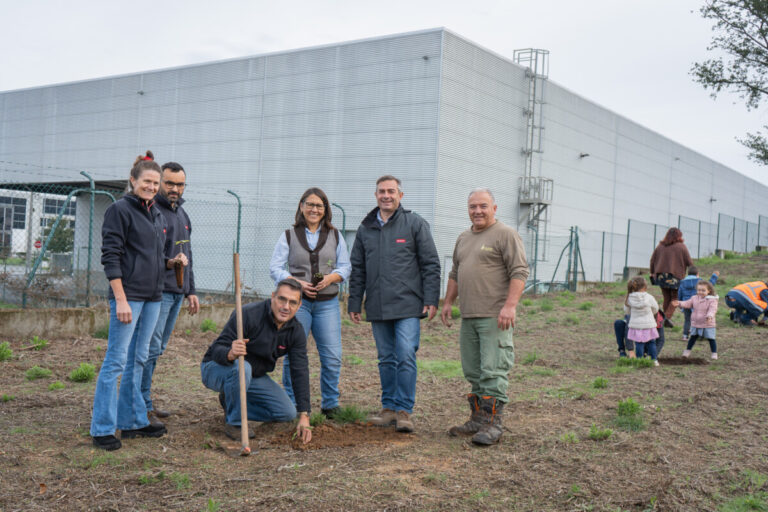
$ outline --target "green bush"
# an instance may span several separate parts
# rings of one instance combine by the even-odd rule
[[[521,303],[522,305],[527,307],[532,305],[533,304],[533,300],[528,298],[526,298],[521,301]]]
[[[55,381],[50,384],[49,383],[48,389],[49,391],[53,391],[66,388],[65,387],[65,385],[60,381]]]
[[[26,380],[34,380],[42,378],[46,378],[50,377],[52,373],[51,370],[38,366],[34,366],[30,368],[25,372]]]
[[[618,402],[617,413],[620,416],[625,416],[625,417],[637,415],[641,409],[640,405],[634,400],[632,398],[628,398],[624,400]]]
[[[105,326],[103,326],[99,328],[93,333],[92,337],[98,339],[108,339],[109,331],[109,326],[108,324]]]
[[[338,413],[335,414],[333,420],[338,423],[348,423],[361,422],[365,421],[367,414],[363,409],[355,405],[347,405],[341,407]]]
[[[37,350],[37,351],[41,350],[47,346],[49,342],[48,341],[37,336],[33,336],[33,337],[31,341],[33,350]]]
[[[588,437],[592,440],[597,441],[606,440],[612,435],[613,431],[608,428],[603,429],[598,427],[593,423],[590,429]]]
[[[13,352],[8,341],[0,343],[0,361],[5,361],[9,359],[13,356]]]
[[[461,315],[460,310],[458,307],[454,306],[452,306],[451,311],[451,317],[452,319],[456,319],[460,318]]]
[[[588,311],[592,309],[594,307],[594,303],[590,301],[589,301],[582,303],[579,305],[579,309],[584,311]]]
[[[205,333],[206,332],[215,332],[218,330],[217,325],[212,319],[208,318],[207,318],[202,321],[200,328],[201,332]]]
[[[69,376],[70,380],[77,382],[89,382],[93,380],[95,376],[95,368],[92,364],[83,362],[85,363],[80,363],[79,367],[71,372]]]
[[[602,389],[607,388],[608,384],[608,380],[603,377],[596,377],[592,383],[592,387],[596,389]]]
[[[614,421],[615,425],[620,428],[627,431],[638,431],[644,429],[644,421],[640,413],[640,405],[631,398],[626,398],[628,399],[619,402],[617,409],[617,416]]]

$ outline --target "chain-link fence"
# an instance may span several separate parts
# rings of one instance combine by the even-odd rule
[[[757,245],[764,247],[768,246],[768,217],[760,215],[758,218],[758,241]]]
[[[717,225],[684,216],[679,216],[678,227],[682,232],[691,257],[696,259],[714,254],[716,248]]]
[[[626,244],[625,262],[624,266],[628,268],[646,268],[649,262],[650,256],[658,243],[664,236],[669,227],[656,224],[629,219],[627,227]]]

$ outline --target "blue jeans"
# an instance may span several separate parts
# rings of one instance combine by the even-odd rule
[[[627,340],[628,322],[626,315],[623,319],[614,320],[614,331],[619,353],[625,353],[626,350],[633,350],[635,349],[633,340]]]
[[[246,360],[244,364],[246,382],[247,406],[248,419],[252,421],[266,422],[281,421],[292,421],[296,416],[296,409],[281,386],[275,382],[267,375],[256,378],[252,377],[252,370],[250,365]],[[201,367],[201,375],[203,384],[211,390],[224,393],[226,409],[226,424],[241,426],[238,360],[231,365],[221,365],[214,361],[202,362]]]
[[[332,299],[325,301],[312,301],[304,300],[295,316],[301,324],[307,336],[311,333],[314,338],[320,360],[321,370],[320,376],[321,382],[321,409],[331,409],[339,405],[339,383],[342,360],[341,321],[338,296]],[[283,386],[291,401],[295,404],[290,373],[290,355],[286,355],[284,359],[282,380]]]
[[[734,310],[734,315],[733,320],[744,325],[751,325],[752,320],[756,320],[765,312],[745,297],[737,293],[733,293],[729,292],[725,298],[726,305],[730,308]]]
[[[144,368],[148,355],[149,344],[161,306],[161,302],[128,301],[132,314],[132,323],[126,324],[119,321],[116,314],[116,300],[109,299],[110,313],[108,347],[99,373],[94,397],[93,412],[90,432],[92,436],[114,435],[116,429],[127,430],[142,428],[149,424],[145,403],[141,394],[141,381]],[[121,383],[118,394],[117,378],[121,376]]]
[[[641,359],[646,351],[653,361],[657,360],[657,353],[656,340],[652,340],[648,342],[635,342],[636,352],[636,356]]]
[[[420,318],[406,318],[397,320],[371,322],[373,335],[375,340],[379,361],[378,365],[382,391],[381,400],[383,408],[397,411],[402,410],[411,413],[415,402],[415,398],[417,374],[416,353],[419,347],[420,331]]]
[[[692,308],[684,308],[683,311],[684,316],[683,335],[688,336],[690,332],[691,322]]]
[[[161,306],[156,326],[150,342],[148,358],[143,371],[141,390],[143,398],[145,402],[147,411],[153,410],[153,406],[150,393],[151,384],[158,357],[163,354],[166,348],[171,334],[174,328],[184,298],[184,294],[174,293],[164,293],[162,295]]]

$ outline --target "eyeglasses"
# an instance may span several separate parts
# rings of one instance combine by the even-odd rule
[[[275,297],[275,298],[277,302],[280,306],[284,306],[287,305],[292,309],[294,309],[298,307],[300,301],[293,299],[289,299],[286,297],[279,295]]]
[[[169,181],[163,181],[164,185],[168,188],[176,188],[181,189],[185,188],[186,184],[182,182],[182,183],[173,182]]]
[[[324,210],[325,206],[321,203],[310,203],[304,202],[304,205],[307,209],[312,210],[312,209],[319,210]]]

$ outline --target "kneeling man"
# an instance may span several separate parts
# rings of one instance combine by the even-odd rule
[[[293,279],[285,279],[279,282],[270,299],[243,306],[243,334],[245,339],[237,339],[236,316],[234,312],[217,339],[209,346],[201,365],[202,382],[208,388],[219,393],[219,400],[225,412],[226,421],[225,434],[235,440],[240,438],[241,413],[240,409],[238,356],[244,355],[245,364],[248,420],[261,422],[290,421],[299,415],[297,434],[306,445],[311,439],[309,417],[310,407],[309,376],[305,334],[301,325],[294,317],[301,303],[301,285]],[[290,353],[291,362],[290,369],[297,406],[293,405],[283,388],[266,374],[274,370],[277,359]],[[249,430],[249,436],[254,437],[253,433]]]

